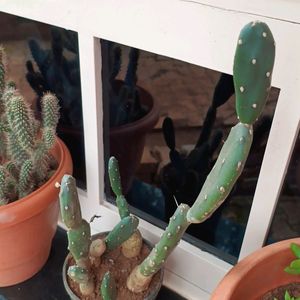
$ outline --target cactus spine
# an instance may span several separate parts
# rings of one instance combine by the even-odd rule
[[[192,207],[184,206],[180,205],[171,219],[167,228],[161,239],[145,260],[132,271],[128,279],[127,284],[128,289],[137,293],[146,290],[152,277],[159,269],[167,257],[176,245],[175,241],[179,241],[187,227],[192,223],[199,223],[205,221],[219,206],[227,197],[235,183],[241,173],[250,150],[253,132],[252,125],[256,120],[261,112],[266,101],[270,87],[270,77],[273,67],[275,50],[274,46],[275,44],[271,32],[266,24],[258,22],[253,22],[246,25],[242,30],[239,38],[235,57],[233,74],[237,100],[236,106],[240,122],[232,128],[230,133],[211,172],[209,173],[200,193]],[[183,213],[178,218],[178,210],[182,209]],[[258,67],[255,72],[249,66],[249,62],[251,67]],[[270,55],[264,64],[264,57]],[[176,224],[178,227],[178,232],[174,231]],[[169,240],[167,234],[170,233]],[[244,45],[244,49],[240,47]]]
[[[4,49],[0,47],[0,141],[0,151],[1,163],[3,167],[1,173],[5,168],[5,180],[0,180],[0,206],[18,199],[24,197],[43,184],[52,174],[56,164],[55,159],[49,155],[49,150],[54,146],[56,136],[55,132],[59,117],[58,99],[53,95],[49,93],[44,94],[42,100],[44,104],[42,110],[42,118],[41,122],[37,121],[32,110],[29,105],[18,91],[14,83],[6,81],[5,74],[5,56]]]

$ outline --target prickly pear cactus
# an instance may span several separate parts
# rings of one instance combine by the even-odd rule
[[[188,226],[192,223],[199,223],[205,221],[218,207],[225,200],[242,171],[251,147],[253,131],[252,124],[258,117],[265,103],[271,83],[270,79],[273,67],[275,51],[273,38],[271,32],[265,23],[255,22],[249,24],[244,27],[240,35],[236,52],[234,64],[234,82],[237,98],[236,105],[240,122],[232,128],[228,137],[213,168],[207,177],[200,193],[192,207],[182,204],[177,209],[160,241],[156,245],[147,258],[132,271],[127,281],[127,288],[136,293],[143,291],[147,289],[152,277],[161,267],[168,256],[174,248]]]
[[[256,21],[248,24],[243,28],[239,36],[234,61],[233,71],[236,100],[236,109],[240,122],[247,124],[253,124],[261,113],[263,109],[269,93],[271,85],[271,80],[275,56],[275,42],[272,33],[267,25],[262,22]]]

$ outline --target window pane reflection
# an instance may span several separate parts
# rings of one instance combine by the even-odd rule
[[[78,43],[77,33],[75,32],[7,14],[0,12],[0,22],[1,26],[0,35],[0,41],[6,51],[7,56],[8,76],[15,81],[24,98],[29,100],[34,108],[38,118],[40,110],[40,98],[46,91],[50,91],[58,97],[60,105],[60,118],[57,130],[58,136],[65,142],[71,153],[74,165],[74,174],[80,187],[86,188],[85,161],[82,106],[81,97]]]

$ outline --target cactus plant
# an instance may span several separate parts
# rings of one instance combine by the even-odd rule
[[[56,135],[56,128],[59,117],[59,109],[57,97],[49,93],[45,93],[42,97],[41,102],[41,120],[35,120],[33,111],[17,89],[15,83],[6,80],[5,55],[4,49],[1,46],[0,51],[0,134],[0,156],[1,160],[0,171],[0,206],[24,197],[40,186],[51,177],[51,175],[56,167],[57,163],[49,152],[55,143]]]
[[[243,169],[251,146],[253,131],[252,126],[258,115],[257,113],[249,118],[242,108],[241,115],[238,109],[240,122],[232,128],[228,137],[212,170],[207,177],[201,191],[196,200],[191,206],[181,203],[173,214],[165,231],[159,241],[145,259],[135,266],[131,271],[127,279],[127,288],[134,293],[140,293],[148,289],[153,276],[161,269],[168,257],[177,245],[190,224],[203,222],[212,215],[212,214],[226,198]],[[122,193],[120,176],[117,162],[115,158],[110,158],[108,170],[112,188],[117,197],[117,204],[121,220],[119,224],[113,229],[111,234],[101,242],[107,246],[101,253],[105,253],[116,247],[123,245],[125,239],[120,237],[121,232],[129,232],[126,238],[136,232],[137,222],[135,218],[130,215],[126,200]],[[248,48],[265,49],[264,43],[271,43],[265,37],[263,33],[267,32],[271,38],[269,29],[265,23],[255,22],[245,26],[238,41],[233,74],[235,82],[243,82],[237,77],[242,76],[244,81],[248,80],[246,74],[241,74],[241,70],[245,70],[249,64],[253,67],[252,56],[247,55],[252,51],[239,51],[246,44]],[[90,239],[85,240],[82,236],[82,231],[80,224],[84,223],[78,210],[79,206],[74,181],[69,175],[65,175],[61,185],[61,206],[63,218],[67,223],[78,224],[75,220],[77,215],[80,220],[77,227],[78,233],[71,236],[76,236],[87,244],[81,248],[86,250],[90,244]],[[110,274],[105,274],[102,279],[102,285],[101,290],[103,299],[114,299],[115,295],[113,282]],[[87,276],[88,268],[84,270],[70,266],[71,278],[80,285],[88,282],[92,275]],[[258,69],[255,83],[253,82],[254,87],[253,96],[257,95],[257,86],[261,86],[266,74],[260,71],[258,59],[256,65]],[[262,107],[268,94],[264,92],[264,96],[258,99],[257,107]],[[72,247],[69,248],[78,266],[82,268],[81,260],[77,258],[77,253],[72,253]],[[129,225],[135,223],[134,227],[126,230],[122,227],[130,217]],[[174,142],[171,137],[168,143],[172,151],[174,151]],[[248,98],[251,99],[251,86],[247,85]],[[65,200],[75,198],[72,204],[66,204]],[[262,33],[261,35],[254,35],[252,31]],[[75,245],[80,245],[79,241],[73,241]],[[267,69],[271,70],[273,66],[269,65]],[[269,91],[270,81],[267,85]],[[68,235],[70,246],[70,233]],[[244,35],[245,30],[249,33]],[[249,72],[250,78],[253,73]],[[73,209],[72,205],[78,208]],[[83,249],[82,254],[86,255]],[[258,58],[260,53],[256,53]],[[245,102],[245,106],[250,108]],[[82,274],[77,274],[81,270]],[[275,52],[272,49],[271,54]],[[245,114],[247,118],[243,119]]]

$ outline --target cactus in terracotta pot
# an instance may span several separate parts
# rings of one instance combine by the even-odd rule
[[[53,147],[56,137],[56,128],[59,117],[59,111],[58,100],[53,94],[45,93],[42,98],[41,103],[42,111],[41,120],[36,120],[28,102],[23,97],[17,89],[14,83],[6,79],[5,54],[4,50],[1,46],[0,53],[0,156],[0,206],[24,197],[29,194],[48,180],[56,167],[57,163],[50,153],[50,149]]]
[[[171,218],[167,227],[161,238],[148,255],[133,267],[127,279],[127,289],[134,293],[141,293],[147,290],[154,276],[163,266],[168,257],[177,245],[190,224],[203,222],[208,219],[226,198],[242,171],[251,146],[253,133],[252,124],[259,116],[268,95],[271,83],[271,77],[275,54],[275,47],[272,35],[267,25],[260,22],[252,22],[243,28],[239,37],[234,63],[234,83],[237,96],[236,100],[237,112],[240,122],[232,128],[228,137],[213,168],[207,177],[200,193],[191,207],[183,203],[179,205]],[[91,241],[89,230],[84,229],[87,223],[81,217],[79,203],[76,192],[75,180],[70,175],[65,175],[61,184],[60,198],[62,215],[68,229],[69,248],[73,257],[74,265],[70,265],[68,273],[71,278],[80,285],[81,293],[85,294],[85,286],[92,277],[90,266],[94,264],[101,267],[99,260],[102,255],[125,244],[128,250],[137,248],[137,256],[140,251],[141,236],[137,229],[138,219],[130,214],[126,200],[122,193],[118,164],[113,156],[109,161],[109,166],[108,170],[112,189],[116,196],[116,200],[121,220],[115,227],[104,239]],[[107,273],[102,276],[101,292],[103,299],[116,299],[117,295],[115,288],[118,284],[114,282],[112,274]],[[92,252],[92,243],[100,244],[101,251],[97,251],[96,260]],[[93,282],[93,289],[89,290],[87,294],[94,292],[94,288],[99,283]],[[267,52],[268,60],[263,59]]]
[[[67,233],[68,239],[68,248],[74,260],[74,265],[69,266],[67,272],[69,277],[79,285],[80,290],[83,295],[89,295],[94,293],[96,285],[93,279],[92,269],[92,265],[96,266],[100,264],[102,254],[114,250],[130,239],[134,235],[137,230],[139,220],[134,216],[130,215],[125,198],[119,204],[119,210],[123,212],[121,221],[116,225],[104,239],[91,239],[90,226],[86,220],[82,219],[80,206],[77,192],[75,179],[70,175],[64,175],[60,185],[60,209],[63,221],[68,229]],[[113,179],[117,182],[120,175],[115,170]],[[115,184],[116,190],[120,191],[119,186],[120,182]],[[133,247],[137,243],[133,240]]]

